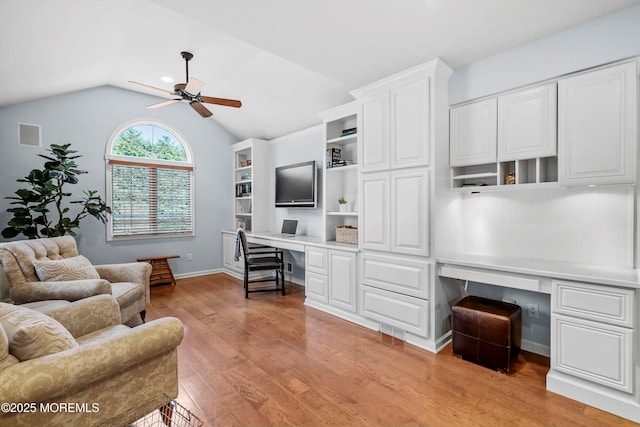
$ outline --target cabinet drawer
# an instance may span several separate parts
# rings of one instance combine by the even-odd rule
[[[328,272],[328,253],[327,249],[317,248],[310,248],[308,247],[305,254],[306,271],[308,271],[326,275]]]
[[[621,288],[565,281],[553,281],[552,308],[554,312],[621,326],[634,327],[634,290]]]
[[[425,260],[378,255],[362,253],[361,271],[362,283],[366,285],[424,299],[429,299],[430,292],[431,272],[432,264]]]
[[[328,276],[306,271],[305,290],[305,297],[318,301],[326,303],[328,300]]]
[[[633,330],[575,318],[558,315],[552,315],[552,339],[551,368],[562,372],[629,393],[633,393]]]
[[[428,337],[429,301],[412,297],[367,286],[362,286],[361,289],[362,294],[361,313],[364,316],[420,336]]]

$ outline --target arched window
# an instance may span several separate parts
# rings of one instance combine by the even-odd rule
[[[153,121],[135,121],[122,126],[113,133],[107,146],[107,202],[112,211],[108,229],[108,240],[139,237],[171,237],[194,234],[193,207],[193,173],[194,167],[193,158],[189,145],[177,132],[166,125]]]

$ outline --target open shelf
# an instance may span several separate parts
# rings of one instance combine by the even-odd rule
[[[451,187],[455,190],[475,192],[500,189],[501,190],[523,188],[539,188],[543,186],[550,186],[557,185],[558,177],[558,167],[557,156],[518,160],[478,165],[451,168]]]
[[[333,211],[329,211],[331,212],[326,212],[326,215],[331,216],[343,216],[348,217],[353,216],[357,217],[358,216],[358,212],[356,211],[347,212]]]
[[[327,144],[339,144],[356,143],[357,141],[357,133],[353,133],[355,134],[351,134],[338,137],[327,140]]]
[[[358,120],[357,116],[358,104],[354,101],[322,113],[324,128],[324,137],[326,153],[324,163],[323,186],[323,205],[324,239],[328,241],[335,241],[336,235],[336,227],[345,225],[357,227],[359,215],[353,208],[357,208],[358,190]],[[346,212],[340,211],[339,201],[343,197],[348,203]]]

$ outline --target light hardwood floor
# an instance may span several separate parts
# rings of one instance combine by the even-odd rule
[[[185,325],[185,338],[179,349],[179,369],[180,389],[177,401],[210,426],[409,426],[623,426],[636,424],[545,390],[545,374],[548,369],[548,359],[528,353],[521,354],[512,373],[504,374],[464,361],[453,355],[449,346],[437,355],[305,306],[303,287],[288,284],[286,297],[274,292],[253,294],[246,301],[241,281],[223,274],[178,280],[177,286],[158,286],[151,289],[152,300],[147,312],[147,320],[169,315],[179,317]]]

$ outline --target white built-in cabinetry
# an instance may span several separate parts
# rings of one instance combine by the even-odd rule
[[[307,246],[305,252],[305,282],[306,304],[316,307],[345,318],[350,319],[357,313],[357,288],[358,284],[357,277],[357,252],[350,250],[332,249],[321,247]]]
[[[241,226],[246,232],[257,231],[269,231],[270,207],[268,202],[270,189],[269,168],[269,141],[251,138],[237,143],[232,146],[233,154],[234,209],[234,229]]]
[[[402,169],[391,172],[380,172],[362,175],[361,184],[363,198],[362,227],[361,249],[367,249],[421,256],[430,256],[430,189],[429,169],[423,168],[411,168],[406,170]]]
[[[463,188],[474,191],[490,188],[519,188],[523,184],[540,186],[551,183],[561,186],[635,183],[637,159],[637,61],[635,59],[582,72],[556,80],[508,92],[492,97],[458,105],[450,108],[450,160],[452,189]]]
[[[409,167],[430,165],[430,132],[429,123],[430,105],[429,101],[430,85],[429,78],[413,79],[407,75],[399,76],[397,86],[387,86],[380,82],[354,92],[355,98],[364,97],[360,111],[362,132],[360,140],[367,142],[361,145],[362,172],[368,172]]]
[[[357,106],[355,101],[321,113],[324,126],[325,153],[323,165],[323,200],[324,240],[329,241],[336,241],[336,226],[348,226],[357,227],[358,223],[358,169],[359,165],[357,147]],[[348,203],[339,204],[340,198]],[[338,162],[333,160],[339,158]]]
[[[450,109],[450,166],[455,167],[461,167],[495,163],[497,154],[496,150],[497,142],[497,102],[496,97],[470,103]]]
[[[553,281],[551,328],[552,345],[551,370],[566,374],[628,393],[634,393],[634,361],[633,357],[634,339],[634,290],[630,289],[567,281]]]
[[[446,106],[447,89],[446,82],[452,70],[441,61],[437,59],[392,76],[352,92],[359,103],[359,130],[358,142],[360,163],[359,188],[361,206],[359,232],[361,250],[359,308],[362,317],[378,322],[380,329],[387,331],[390,326],[396,335],[413,342],[419,341],[423,347],[435,349],[430,328],[430,286],[432,279],[431,239],[433,192],[433,162],[436,139],[446,146],[447,134],[446,121],[436,120],[436,105]]]
[[[636,182],[637,148],[637,82],[638,76],[637,61],[633,60],[616,65],[599,68],[559,80],[559,115],[558,119],[559,149],[559,181],[563,185],[632,183]]]
[[[475,191],[478,187],[495,187],[514,184],[537,184],[557,181],[556,104],[556,82],[524,89],[454,107],[450,110],[450,159],[452,188],[472,187]]]

